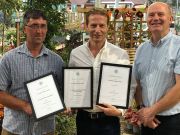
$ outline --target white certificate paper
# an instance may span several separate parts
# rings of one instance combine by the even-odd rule
[[[37,120],[42,119],[48,116],[56,113],[60,111],[64,110],[64,104],[62,101],[58,91],[58,86],[57,86],[54,78],[52,73],[45,75],[36,79],[34,79],[25,83],[25,85],[28,91],[31,102],[35,116]]]
[[[131,77],[132,67],[129,65],[123,65],[106,63],[102,63],[101,65],[100,74],[100,78],[99,82],[98,93],[97,104],[107,103],[121,108],[127,108],[129,103],[129,97],[130,89]]]
[[[64,100],[66,107],[77,108],[92,108],[92,86],[92,67],[71,67],[67,68],[64,68],[63,73],[64,77],[63,78],[64,98]]]

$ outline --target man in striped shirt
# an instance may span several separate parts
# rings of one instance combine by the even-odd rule
[[[0,133],[2,130],[2,121],[3,117],[4,109],[3,105],[0,104]],[[2,56],[0,54],[0,60]]]
[[[172,17],[171,8],[166,3],[160,2],[156,2],[148,7],[147,14],[147,21],[148,27],[152,35],[150,40],[147,41],[140,46],[137,51],[134,66],[134,71],[137,82],[136,99],[139,105],[142,105],[142,108],[138,111],[139,117],[143,125],[142,128],[142,135],[180,135],[180,99],[180,37],[175,35],[170,32],[170,25],[173,19]]]
[[[2,135],[53,135],[55,127],[55,120],[54,115],[39,121],[35,121],[34,117],[32,115],[32,108],[31,108],[26,89],[25,90],[24,82],[28,81],[48,73],[53,72],[55,75],[59,83],[61,82],[61,74],[63,63],[62,58],[53,52],[46,48],[43,44],[43,42],[45,39],[47,31],[47,20],[42,11],[38,10],[30,10],[25,13],[24,18],[24,32],[26,35],[26,42],[22,45],[6,53],[3,57],[0,62],[0,103],[5,106],[4,114]]]

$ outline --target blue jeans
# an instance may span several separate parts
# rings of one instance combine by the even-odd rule
[[[118,117],[106,116],[101,118],[93,119],[92,119],[78,111],[76,119],[77,133],[77,135],[120,135],[120,124],[119,119]]]
[[[153,129],[142,126],[141,131],[141,135],[180,135],[180,114],[175,114],[177,115],[165,116],[156,116],[156,118],[162,123],[155,129]]]

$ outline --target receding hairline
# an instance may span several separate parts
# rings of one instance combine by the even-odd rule
[[[149,8],[150,8],[155,5],[163,5],[164,8],[165,6],[168,11],[171,16],[172,14],[172,10],[170,6],[171,5],[166,4],[168,3],[160,2],[155,2],[153,3],[148,7],[147,14],[149,13]]]
[[[107,24],[109,24],[109,16],[107,15],[107,11],[101,8],[95,8],[91,9],[88,13],[87,11],[86,18],[86,26],[89,22],[89,17],[92,15],[99,15],[103,16],[107,18]]]

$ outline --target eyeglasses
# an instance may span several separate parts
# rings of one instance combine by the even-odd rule
[[[34,30],[40,29],[44,30],[47,29],[47,25],[45,24],[40,25],[34,24],[30,25],[25,25],[28,27]]]

